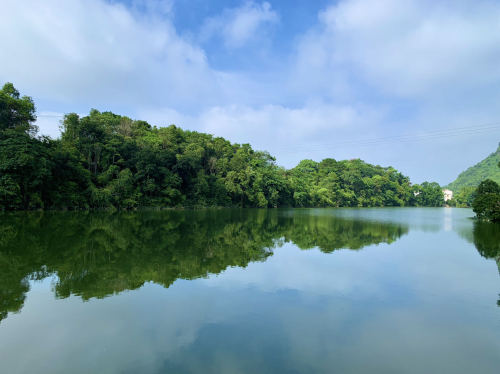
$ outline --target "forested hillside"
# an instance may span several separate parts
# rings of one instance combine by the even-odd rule
[[[457,192],[461,190],[465,187],[477,187],[483,180],[490,179],[500,184],[500,169],[498,165],[500,161],[500,143],[497,150],[486,158],[475,165],[460,173],[456,180],[451,183],[446,187],[451,190]]]
[[[63,122],[61,140],[37,136],[35,106],[30,97],[22,97],[12,84],[7,83],[0,92],[0,210],[59,209],[93,209],[108,208],[129,209],[143,206],[172,207],[234,206],[247,207],[268,207],[291,206],[303,207],[350,206],[439,206],[443,204],[441,189],[437,183],[425,183],[411,186],[409,179],[393,168],[371,165],[360,160],[340,161],[326,159],[320,162],[305,160],[289,171],[279,167],[270,153],[253,150],[249,144],[233,144],[223,138],[196,132],[183,130],[175,126],[157,128],[146,122],[111,113],[92,110],[88,116],[80,117],[73,113],[66,115]]]

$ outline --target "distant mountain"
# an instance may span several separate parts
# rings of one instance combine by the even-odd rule
[[[446,187],[453,191],[458,191],[464,187],[471,186],[475,187],[482,181],[489,178],[500,184],[500,169],[499,165],[500,159],[500,144],[496,151],[483,160],[459,174],[456,180],[451,183]]]

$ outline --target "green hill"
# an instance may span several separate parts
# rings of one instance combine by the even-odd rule
[[[455,180],[446,187],[453,191],[458,191],[465,187],[470,186],[474,187],[478,186],[480,182],[488,178],[500,183],[500,169],[499,165],[500,159],[500,144],[496,151],[483,160],[459,174],[456,180]]]

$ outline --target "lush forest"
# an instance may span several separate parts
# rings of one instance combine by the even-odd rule
[[[248,144],[233,144],[223,138],[197,132],[183,130],[173,125],[168,127],[155,127],[146,122],[111,113],[91,110],[88,116],[81,117],[74,113],[67,114],[62,122],[62,134],[59,140],[37,135],[35,106],[32,98],[20,94],[11,83],[6,83],[0,92],[0,210],[67,209],[101,209],[105,208],[128,209],[147,206],[164,207],[204,207],[208,206],[271,207],[289,206],[300,207],[423,206],[442,206],[444,202],[440,186],[436,183],[411,184],[408,178],[393,168],[372,165],[357,159],[345,161],[326,159],[320,162],[305,159],[290,171],[279,167],[269,153],[255,150]]]
[[[500,184],[500,169],[498,165],[500,161],[500,143],[496,151],[475,165],[460,173],[456,180],[455,180],[446,187],[455,192],[460,192],[463,190],[474,190],[483,180],[490,179]]]

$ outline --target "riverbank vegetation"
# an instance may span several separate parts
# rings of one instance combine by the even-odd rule
[[[411,184],[408,178],[393,168],[373,165],[358,159],[339,161],[330,158],[322,161],[304,160],[290,171],[278,166],[270,153],[255,150],[248,144],[233,144],[223,138],[197,132],[183,130],[173,125],[166,127],[155,127],[146,122],[111,113],[91,110],[88,116],[81,117],[74,113],[67,114],[63,119],[61,139],[55,139],[37,135],[35,105],[30,97],[20,95],[13,85],[8,82],[0,92],[0,210],[65,209],[103,209],[107,208],[128,209],[144,206],[171,207],[237,206],[244,207],[278,207],[283,206],[306,207],[411,206],[442,206],[444,202],[440,186],[436,183]]]
[[[478,219],[496,222],[500,222],[500,186],[493,180],[488,179],[480,183],[474,194],[474,198],[472,204],[473,211],[475,212]]]

